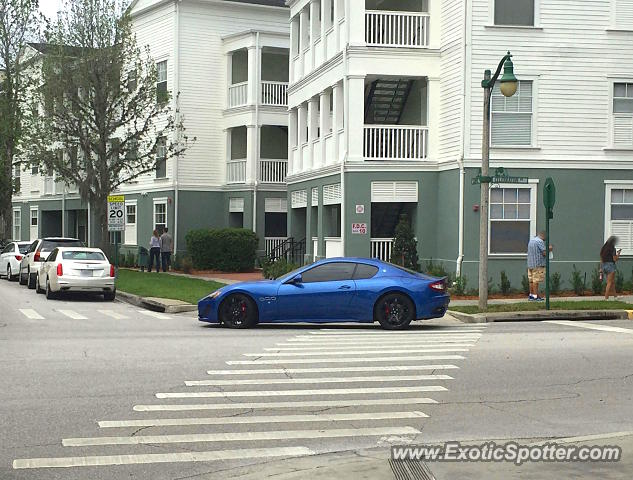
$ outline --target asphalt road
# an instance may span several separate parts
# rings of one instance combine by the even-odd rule
[[[567,323],[532,322],[466,326],[451,319],[419,323],[408,332],[384,332],[374,326],[262,326],[252,330],[236,331],[198,323],[193,314],[155,314],[123,303],[103,301],[100,297],[74,297],[51,301],[15,283],[0,280],[0,412],[2,431],[0,446],[0,479],[141,479],[228,478],[265,468],[289,456],[299,458],[282,463],[290,468],[317,454],[381,447],[387,451],[389,444],[440,442],[450,440],[518,439],[527,443],[542,439],[633,431],[633,321]],[[623,464],[601,465],[610,472],[609,478],[630,478]],[[574,469],[575,478],[596,478],[594,463]]]

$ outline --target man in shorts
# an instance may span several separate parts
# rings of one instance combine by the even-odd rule
[[[544,299],[538,295],[539,291],[539,284],[545,280],[546,249],[545,242],[545,232],[541,231],[529,241],[528,246],[527,258],[528,276],[530,291],[528,298],[529,301],[543,301]],[[552,250],[552,246],[550,244],[550,250]]]

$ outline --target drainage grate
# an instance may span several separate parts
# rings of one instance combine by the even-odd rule
[[[389,460],[391,468],[396,480],[436,480],[428,467],[424,462],[417,460]]]

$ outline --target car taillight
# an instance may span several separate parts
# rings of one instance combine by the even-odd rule
[[[111,264],[110,267],[110,277],[115,277],[115,269],[114,265]]]
[[[63,268],[61,263],[57,265],[57,267],[56,272],[58,277],[64,276],[63,275]]]
[[[35,251],[34,257],[34,261],[36,262],[40,261],[40,253],[38,250],[36,253]]]
[[[445,284],[444,280],[439,280],[441,281],[434,282],[429,285],[430,288],[434,290],[442,292],[445,291]]]
[[[23,257],[21,256],[23,255],[15,255],[15,257],[17,261],[21,261]]]

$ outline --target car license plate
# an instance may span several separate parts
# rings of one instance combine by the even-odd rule
[[[92,277],[93,275],[93,271],[91,270],[81,270],[81,276],[84,277]]]

